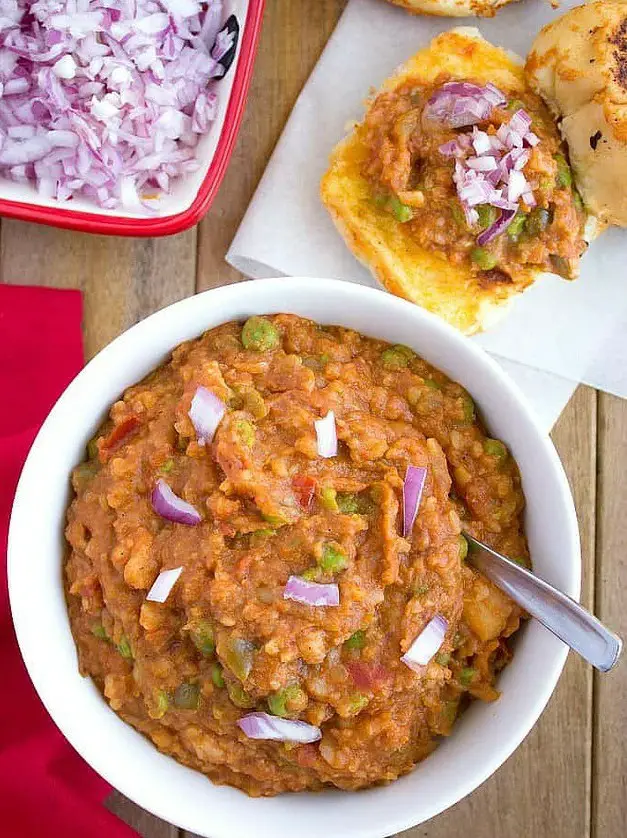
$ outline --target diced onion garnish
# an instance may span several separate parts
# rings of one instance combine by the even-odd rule
[[[424,487],[427,472],[426,468],[409,465],[407,467],[403,488],[403,536],[407,537],[412,531]]]
[[[312,606],[338,606],[340,602],[338,585],[334,583],[328,584],[317,583],[309,581],[297,576],[290,576],[284,589],[283,598],[289,600]]]
[[[464,82],[451,82],[440,87],[425,106],[425,116],[453,128],[472,126],[472,131],[458,134],[455,139],[441,145],[438,150],[444,157],[455,158],[453,178],[468,227],[474,226],[480,220],[475,207],[481,204],[487,204],[501,210],[499,217],[478,236],[477,243],[483,246],[505,231],[515,216],[521,200],[529,207],[535,206],[536,202],[531,186],[522,172],[531,157],[530,149],[540,142],[539,137],[530,130],[532,119],[524,109],[518,109],[507,122],[500,125],[495,135],[479,129],[476,125],[489,119],[493,110],[506,104],[505,95],[491,84],[482,87]]]
[[[337,456],[338,444],[334,411],[329,411],[325,417],[314,422],[317,439],[317,449],[319,456],[326,458]]]
[[[146,596],[146,600],[160,603],[164,603],[167,599],[180,575],[183,569],[181,566],[170,570],[162,571],[156,579]]]
[[[205,387],[199,386],[194,394],[188,414],[196,431],[198,444],[203,445],[212,441],[216,431],[226,411],[226,406],[218,397]]]
[[[34,182],[41,195],[63,201],[80,195],[105,208],[153,212],[161,194],[170,192],[171,181],[199,168],[196,151],[200,136],[207,133],[218,109],[214,81],[222,77],[234,54],[238,27],[229,20],[221,32],[224,0],[6,0],[0,4],[0,174],[17,182]]]
[[[285,719],[262,712],[254,712],[238,719],[237,724],[247,737],[251,739],[270,740],[284,742],[295,742],[303,744],[312,743],[320,740],[322,736],[320,728],[301,721]]]
[[[415,639],[405,654],[401,657],[401,661],[407,666],[416,672],[420,673],[442,646],[448,627],[448,621],[442,616],[438,614],[430,620],[425,627]]]
[[[161,517],[172,522],[193,526],[201,522],[201,516],[194,506],[177,496],[163,479],[159,479],[154,488],[151,497],[152,506],[155,512]]]

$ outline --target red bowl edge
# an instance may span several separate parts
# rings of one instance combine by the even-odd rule
[[[42,207],[38,205],[0,199],[0,216],[88,233],[134,237],[152,237],[172,235],[183,232],[197,223],[208,210],[217,192],[225,174],[235,143],[242,118],[249,88],[261,29],[265,0],[251,0],[247,12],[236,77],[233,84],[221,134],[210,166],[193,203],[183,212],[163,218],[132,218],[108,217],[86,212],[77,212],[54,207]]]

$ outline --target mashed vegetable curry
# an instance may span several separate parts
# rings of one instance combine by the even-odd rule
[[[82,673],[91,677],[116,713],[152,740],[159,749],[211,778],[260,796],[332,785],[350,790],[393,780],[428,755],[470,698],[497,699],[494,678],[510,657],[506,639],[520,626],[521,610],[464,562],[467,547],[462,528],[527,565],[528,553],[522,526],[523,497],[517,467],[503,443],[488,437],[467,392],[403,346],[391,346],[340,327],[324,327],[289,314],[223,325],[175,349],[171,360],[124,394],[89,447],[89,459],[73,471],[74,498],[68,512],[65,575],[69,613]],[[250,739],[236,723],[254,710],[318,727],[320,739],[306,744]],[[211,442],[201,444],[188,412],[199,386],[211,392],[227,407]],[[427,664],[413,671],[400,658],[436,613],[445,618],[448,627],[441,647]],[[409,465],[426,467],[426,481],[412,532],[402,538],[402,481]],[[339,588],[339,606],[314,606],[283,598],[289,576]],[[175,523],[158,514],[151,499],[158,481],[196,510],[199,523]],[[336,456],[319,456],[314,421],[334,412],[339,443]],[[149,601],[146,596],[162,570],[182,568],[165,602]]]

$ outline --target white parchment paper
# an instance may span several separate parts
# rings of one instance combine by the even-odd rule
[[[345,133],[348,123],[363,116],[363,100],[400,64],[442,30],[461,25],[476,25],[487,39],[525,56],[536,33],[545,23],[577,2],[566,0],[556,12],[546,0],[522,0],[503,9],[493,20],[417,17],[381,0],[351,0],[317,65],[301,93],[227,256],[232,265],[252,277],[278,275],[328,276],[373,285],[374,280],[345,247],[318,198],[319,181],[326,168],[330,150]],[[536,407],[542,421],[550,428],[579,381],[627,397],[627,231],[613,230],[601,235],[583,259],[581,278],[574,283],[551,277],[543,278],[517,300],[500,324],[489,332],[473,338],[502,361]]]

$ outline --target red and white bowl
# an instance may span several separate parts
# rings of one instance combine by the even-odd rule
[[[265,0],[229,0],[225,4],[225,18],[234,13],[240,25],[240,37],[235,59],[227,75],[218,85],[219,98],[217,115],[208,134],[202,137],[198,146],[198,155],[201,165],[197,171],[173,182],[171,194],[163,197],[159,214],[147,216],[136,212],[102,209],[86,199],[76,198],[64,203],[40,196],[33,185],[15,182],[0,177],[0,216],[41,223],[86,232],[127,236],[161,236],[182,232],[197,223],[208,210],[222,181],[234,146],[241,120],[252,74]]]

